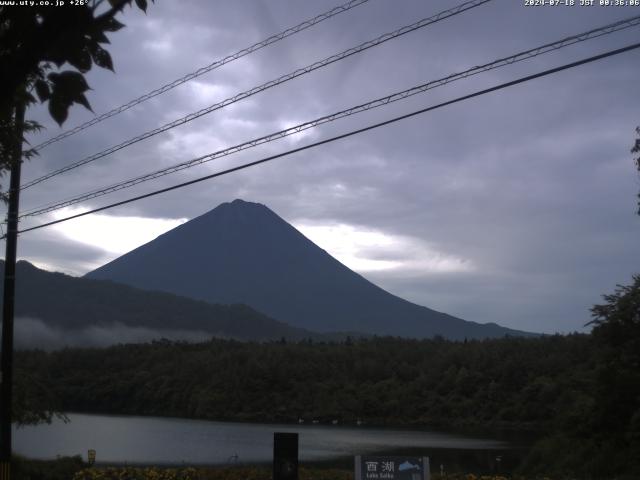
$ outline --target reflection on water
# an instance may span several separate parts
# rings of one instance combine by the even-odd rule
[[[239,463],[269,463],[272,458],[273,432],[298,432],[300,436],[300,458],[302,462],[334,461],[350,467],[353,456],[359,454],[386,454],[397,453],[427,455],[437,461],[451,463],[450,455],[456,452],[493,459],[509,451],[509,445],[496,440],[466,437],[460,435],[425,431],[381,429],[354,427],[307,425],[245,424],[178,419],[70,414],[68,425],[56,420],[53,424],[14,429],[14,450],[21,455],[40,459],[54,458],[59,455],[86,455],[87,449],[96,449],[98,463],[209,464],[227,464],[237,454]]]

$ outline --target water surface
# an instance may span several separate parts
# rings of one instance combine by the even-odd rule
[[[67,425],[57,419],[50,425],[29,426],[14,430],[14,452],[31,458],[50,459],[58,456],[81,455],[86,459],[87,449],[96,449],[98,462],[106,463],[155,464],[187,464],[268,463],[272,461],[273,432],[299,432],[300,460],[310,462],[340,460],[346,461],[358,454],[385,454],[398,453],[442,456],[446,452],[465,452],[474,456],[493,458],[509,450],[509,445],[498,440],[427,431],[324,425],[290,425],[214,422],[198,420],[146,417],[70,414]]]

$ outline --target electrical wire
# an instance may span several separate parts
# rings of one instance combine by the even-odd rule
[[[431,81],[415,87],[383,97],[285,129],[221,150],[205,155],[162,169],[139,176],[64,200],[33,208],[22,214],[19,218],[35,216],[53,211],[117,191],[207,162],[245,150],[330,122],[389,104],[461,79],[509,65],[557,50],[581,42],[613,33],[634,26],[640,25],[640,15],[639,15],[578,34],[506,57],[494,61],[480,66],[476,66],[459,73],[455,73],[440,79]]]
[[[368,2],[370,0],[351,0],[343,4],[274,35],[225,57],[217,60],[212,63],[147,93],[69,130],[47,140],[35,146],[33,150],[40,150],[52,144],[77,133],[125,111],[137,105],[166,92],[182,84],[229,63],[309,28],[323,21]]]
[[[178,189],[248,168],[322,145],[359,134],[434,110],[519,84],[592,62],[640,48],[640,42],[631,45],[587,58],[504,83],[444,102],[365,127],[297,148],[208,175],[121,201],[60,219],[21,230],[17,233],[23,233],[43,228],[95,213]]]
[[[149,131],[95,154],[80,160],[26,183],[21,186],[23,190],[56,176],[109,155],[124,148],[184,124],[220,109],[276,86],[371,48],[403,35],[438,22],[489,2],[493,0],[471,0],[427,18],[385,34],[339,53],[301,68],[231,97]]]

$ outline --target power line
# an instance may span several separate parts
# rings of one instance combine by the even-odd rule
[[[371,48],[403,35],[438,22],[489,2],[493,0],[471,0],[427,18],[385,34],[339,53],[301,68],[226,99],[222,101],[156,128],[105,150],[75,162],[24,184],[20,188],[25,189],[51,178],[106,156],[131,145],[191,121],[244,99],[281,84]]]
[[[274,155],[185,182],[101,207],[53,221],[21,230],[17,233],[23,233],[50,226],[126,204],[141,200],[207,180],[225,175],[277,159],[286,156],[362,133],[431,111],[509,87],[602,59],[640,48],[640,42],[631,45],[587,58],[504,83],[438,104],[355,130],[323,140]]]
[[[575,35],[503,58],[433,81],[328,115],[215,152],[205,155],[162,169],[123,181],[112,185],[61,201],[53,202],[43,206],[34,208],[22,214],[20,218],[40,215],[133,186],[151,180],[251,148],[330,122],[389,104],[461,79],[522,61],[566,47],[570,45],[605,35],[634,26],[640,25],[640,15]]]
[[[343,4],[274,35],[225,57],[171,82],[162,86],[86,122],[47,140],[35,146],[33,150],[41,150],[47,146],[77,133],[146,101],[213,70],[302,31],[323,21],[368,2],[370,0],[351,0]]]

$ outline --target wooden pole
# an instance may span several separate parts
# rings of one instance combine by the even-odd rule
[[[12,449],[12,398],[13,376],[13,338],[16,258],[21,166],[22,162],[22,141],[24,126],[25,105],[21,102],[16,108],[15,118],[16,138],[16,144],[11,164],[7,224],[5,264],[4,277],[2,331],[2,347],[0,363],[0,480],[9,480]]]

